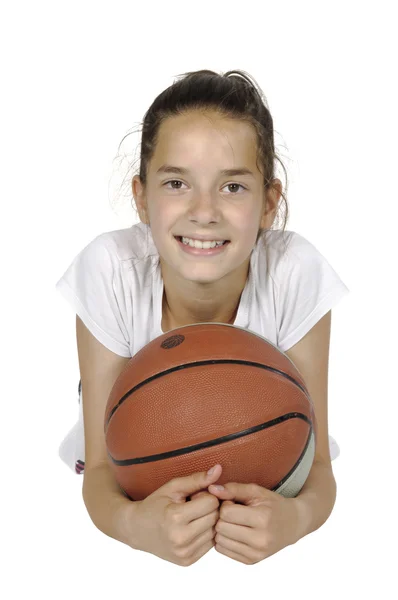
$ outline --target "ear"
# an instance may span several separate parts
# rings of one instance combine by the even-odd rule
[[[141,182],[139,176],[134,176],[132,182],[132,190],[134,199],[139,215],[141,221],[145,224],[149,224],[149,217],[148,215],[146,199],[144,187]]]

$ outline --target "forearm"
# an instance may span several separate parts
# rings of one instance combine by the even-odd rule
[[[321,527],[329,517],[333,509],[336,498],[336,484],[331,466],[321,462],[314,462],[308,477],[303,487],[298,495],[294,499],[299,512],[298,527],[298,539],[299,539]]]
[[[105,465],[88,470],[84,473],[83,492],[83,497],[86,507],[91,519],[96,527],[108,536],[131,546],[132,544],[130,526],[130,514],[136,503],[127,498],[117,483],[109,466]]]

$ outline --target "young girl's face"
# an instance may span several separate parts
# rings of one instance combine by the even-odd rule
[[[185,279],[202,283],[211,283],[239,269],[249,258],[256,241],[259,228],[271,227],[274,217],[277,198],[267,208],[268,214],[264,215],[265,201],[263,177],[256,165],[256,138],[254,128],[246,123],[224,118],[212,112],[192,112],[187,114],[169,118],[161,125],[155,152],[148,168],[145,197],[137,175],[133,181],[133,191],[141,221],[150,224],[152,235],[161,258],[174,272]],[[228,240],[221,250],[211,254],[190,253],[185,251],[175,236],[182,236],[195,239],[204,236],[210,240]],[[222,174],[223,169],[249,169],[252,174]],[[181,168],[184,172],[161,170],[165,165]]]

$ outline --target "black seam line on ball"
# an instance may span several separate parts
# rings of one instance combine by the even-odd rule
[[[108,455],[115,466],[128,466],[138,464],[142,464],[172,458],[183,454],[187,454],[195,451],[229,442],[235,439],[243,437],[271,427],[288,420],[295,418],[301,419],[308,423],[311,428],[311,422],[304,414],[296,412],[291,412],[276,418],[272,420],[250,428],[237,432],[190,446],[176,449],[176,450],[148,456],[129,459],[116,460],[108,451]]]
[[[288,472],[286,476],[281,479],[270,491],[278,493],[277,491],[291,476],[298,467],[303,460],[306,453],[308,449],[313,433],[313,428],[311,423],[309,433],[305,447],[302,453],[297,461],[290,471]],[[131,500],[133,500],[132,496],[131,498],[124,490],[125,495]]]
[[[278,488],[279,488],[290,478],[293,473],[298,467],[299,465],[303,460],[306,453],[311,440],[313,429],[312,425],[311,423],[309,433],[305,447],[299,458],[296,463],[292,468],[287,474],[287,475],[280,480],[280,481],[270,490],[275,492]]]
[[[105,424],[105,432],[113,415],[121,405],[130,395],[143,386],[158,378],[178,370],[213,364],[235,364],[252,366],[274,372],[289,380],[303,391],[307,398],[311,401],[308,391],[299,382],[289,375],[277,369],[263,364],[250,361],[227,359],[218,359],[216,360],[199,361],[194,363],[188,363],[174,367],[152,376],[139,383],[126,393],[113,408]]]

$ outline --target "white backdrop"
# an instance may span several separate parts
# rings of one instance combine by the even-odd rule
[[[1,132],[1,303],[3,360],[2,395],[2,543],[7,559],[1,582],[7,599],[29,596],[62,599],[126,597],[192,599],[226,594],[231,598],[290,596],[309,600],[391,593],[396,588],[392,553],[396,551],[397,388],[395,383],[397,323],[396,174],[397,150],[396,37],[392,2],[258,2],[142,3],[122,1],[14,2],[1,10],[2,87]],[[81,497],[83,477],[74,475],[58,457],[58,445],[78,418],[77,387],[79,377],[74,314],[54,286],[79,251],[101,232],[128,227],[138,219],[126,195],[113,205],[115,185],[123,174],[114,174],[119,143],[129,130],[137,129],[149,105],[180,73],[200,69],[224,71],[242,68],[255,78],[265,93],[275,123],[277,149],[288,171],[290,217],[286,229],[298,232],[318,247],[352,292],[332,312],[329,400],[329,430],[340,445],[341,455],[332,463],[338,487],[336,506],[325,526],[255,566],[246,566],[212,550],[193,566],[184,568],[130,548],[104,535],[93,526]],[[134,156],[140,141],[137,135],[129,137],[127,147]]]

